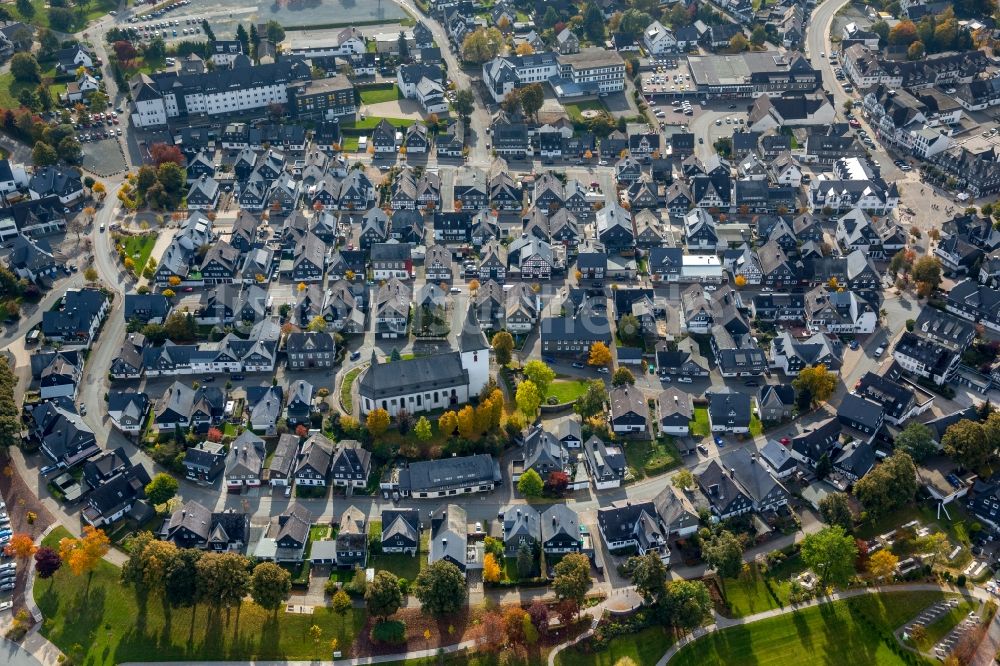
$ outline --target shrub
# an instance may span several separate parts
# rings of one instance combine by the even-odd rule
[[[395,620],[391,620],[382,622],[374,626],[370,633],[370,639],[374,642],[395,645],[399,645],[405,643],[406,639],[405,635],[406,627],[404,622]]]
[[[956,580],[956,585],[961,588],[966,587],[967,579],[966,574],[960,574]]]

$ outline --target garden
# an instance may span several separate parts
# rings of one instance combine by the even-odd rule
[[[695,437],[707,437],[710,433],[710,427],[707,407],[696,407],[694,409],[694,418],[690,423],[690,434]]]
[[[630,441],[623,443],[624,453],[629,467],[632,471],[633,477],[637,480],[649,476],[655,476],[666,472],[680,465],[681,457],[672,437],[662,436],[656,440],[636,441]]]

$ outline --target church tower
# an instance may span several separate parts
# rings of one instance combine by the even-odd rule
[[[489,347],[486,337],[482,331],[474,305],[470,302],[466,319],[460,332],[458,340],[462,366],[469,373],[469,397],[476,395],[485,387],[489,380]]]

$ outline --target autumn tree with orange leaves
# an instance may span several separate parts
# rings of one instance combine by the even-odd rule
[[[26,560],[34,554],[37,549],[31,536],[25,533],[19,533],[13,535],[10,540],[4,551],[9,556],[15,557],[20,560]]]
[[[110,546],[110,540],[104,531],[88,525],[83,528],[83,535],[79,538],[65,537],[59,543],[59,553],[62,560],[70,568],[74,575],[91,574],[99,562],[108,551]]]

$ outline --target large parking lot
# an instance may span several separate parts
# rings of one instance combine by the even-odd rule
[[[648,96],[685,97],[693,97],[698,94],[685,58],[662,58],[652,61],[653,71],[643,72],[640,76],[642,93]]]

